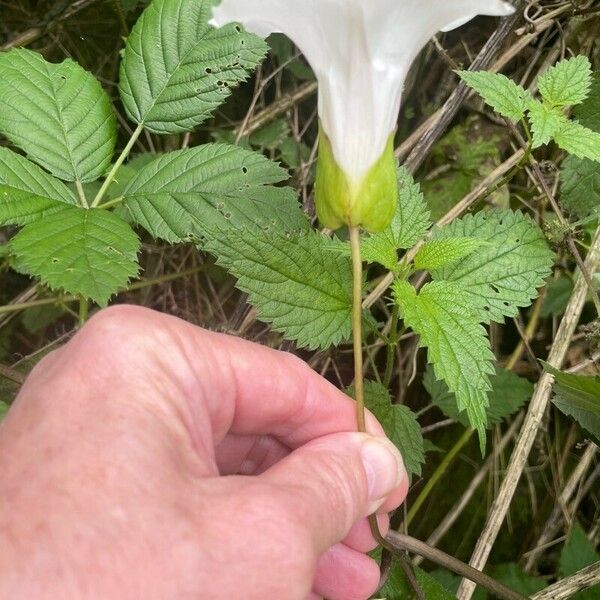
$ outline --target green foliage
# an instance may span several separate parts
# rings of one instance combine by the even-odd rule
[[[568,538],[562,549],[559,562],[560,572],[563,577],[567,577],[588,566],[600,560],[600,555],[596,550],[593,543],[588,539],[584,531],[579,523],[575,521]],[[574,600],[597,600],[600,592],[600,583],[571,597]]]
[[[588,96],[592,80],[591,63],[587,57],[580,55],[559,62],[539,78],[538,83],[539,90],[545,102],[551,106],[562,107],[577,105],[583,102]]]
[[[557,108],[533,99],[528,106],[529,112],[528,116],[531,127],[532,135],[532,147],[535,149],[550,142],[564,125],[565,117],[561,110]]]
[[[560,316],[566,308],[574,287],[572,279],[566,276],[560,276],[559,278],[551,280],[546,287],[545,295],[540,315],[543,319],[552,316]]]
[[[130,279],[137,275],[138,267],[136,259],[140,244],[138,238],[128,225],[117,216],[105,210],[69,207],[27,225],[11,240],[10,247],[16,270],[39,277],[54,289],[67,291],[93,300],[104,306],[115,292],[125,287]]]
[[[421,465],[425,462],[424,451],[424,441],[416,415],[406,405],[393,404],[388,390],[382,384],[372,381],[365,381],[365,403],[367,407],[375,416],[382,425],[388,437],[399,449],[403,457],[405,466],[409,474],[421,475]],[[354,397],[354,387],[348,389],[348,394]]]
[[[417,597],[412,587],[407,580],[403,570],[398,563],[394,561],[389,577],[385,584],[378,593],[378,597],[385,598],[385,600],[416,600]],[[416,578],[425,596],[426,600],[456,600],[456,597],[445,589],[441,584],[428,573],[417,567],[413,567]]]
[[[600,163],[600,134],[587,128],[575,121],[567,121],[565,118],[563,125],[554,136],[554,140],[558,146],[570,154],[581,159],[589,159]]]
[[[428,209],[419,186],[405,168],[401,167],[398,171],[399,199],[392,222],[383,232],[369,235],[361,240],[361,251],[365,261],[379,263],[394,272],[398,266],[397,250],[410,248],[423,238],[431,224]]]
[[[288,178],[286,171],[259,154],[230,145],[210,144],[189,149],[172,152],[157,158],[139,170],[124,190],[125,204],[133,220],[142,226],[155,237],[174,243],[200,236],[205,228],[218,223],[223,227],[240,227],[244,225],[277,225],[280,231],[302,230],[308,228],[308,221],[300,209],[294,193],[288,188],[276,188],[271,185]]]
[[[433,271],[433,280],[455,282],[461,289],[480,322],[502,322],[505,316],[512,317],[517,315],[519,307],[528,306],[550,273],[553,257],[542,232],[535,222],[521,212],[493,210],[469,215],[455,221],[448,226],[434,230],[434,239],[445,239],[459,237],[476,237],[486,242],[484,246],[459,262]]]
[[[349,258],[332,250],[333,240],[314,232],[305,232],[298,234],[286,234],[277,229],[253,227],[223,229],[216,227],[205,230],[206,248],[217,256],[217,263],[227,268],[238,280],[237,287],[248,294],[250,302],[257,307],[259,319],[271,324],[274,329],[283,333],[285,337],[309,349],[326,348],[349,339],[351,331],[352,296],[352,272]]]
[[[483,71],[476,72],[468,71],[457,71],[458,75],[473,89],[483,98],[485,102],[501,115],[513,121],[518,121],[523,117],[531,99],[531,94],[502,74],[495,74]]]
[[[494,360],[484,328],[481,324],[477,309],[470,303],[470,298],[458,284],[442,280],[426,284],[418,295],[411,285],[403,281],[396,281],[393,288],[395,301],[399,304],[405,324],[419,334],[421,345],[427,347],[429,361],[433,366],[437,378],[445,381],[451,391],[455,394],[459,410],[466,410],[470,424],[479,432],[482,448],[485,442],[486,408],[488,404],[487,392],[491,389],[490,376],[494,371],[492,364]]]
[[[0,225],[22,225],[36,220],[62,209],[67,205],[76,205],[79,201],[67,186],[24,157],[6,148],[0,148]]]
[[[15,49],[0,54],[0,131],[13,143],[25,151],[30,159],[36,162],[57,177],[69,181],[89,182],[99,178],[110,164],[116,140],[116,122],[109,99],[95,78],[72,60],[68,59],[59,64],[48,63],[40,54],[24,49]]]
[[[416,254],[414,261],[415,268],[419,270],[430,270],[439,269],[445,266],[450,265],[470,255],[476,250],[485,245],[484,241],[478,238],[470,237],[458,237],[452,238],[448,238],[431,240],[423,244]]]
[[[554,376],[555,381],[553,403],[562,412],[572,417],[600,443],[600,376],[588,376],[564,373],[552,367],[547,363],[543,363],[547,372]]]
[[[505,369],[497,368],[496,373],[490,376],[491,389],[488,395],[489,405],[486,409],[488,428],[517,412],[529,399],[533,392],[533,386],[528,380],[524,379]],[[455,394],[451,392],[445,382],[436,380],[433,369],[428,365],[424,378],[423,383],[434,404],[439,407],[446,416],[459,422],[465,426],[470,425],[467,415],[459,410]]]
[[[207,25],[215,0],[154,0],[146,9],[130,33],[121,64],[119,89],[122,101],[129,118],[157,134],[179,133],[191,130],[211,115],[215,109],[230,95],[232,87],[245,80],[264,57],[268,48],[263,40],[245,32],[236,24],[217,29]]]

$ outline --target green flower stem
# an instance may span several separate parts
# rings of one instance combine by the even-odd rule
[[[106,209],[111,208],[120,204],[124,201],[124,196],[120,196],[118,197],[110,200],[104,203],[100,204],[97,208],[102,209]]]
[[[475,430],[468,428],[446,455],[424,487],[419,495],[409,510],[406,520],[406,525],[410,524],[433,489],[444,475],[458,454],[469,441],[475,432]]]
[[[89,207],[87,199],[81,182],[78,178],[75,182],[76,187],[80,200],[81,204],[84,208],[88,208]]]
[[[79,327],[82,327],[88,319],[89,311],[89,304],[87,298],[81,297],[79,301],[79,310],[78,317]]]
[[[143,123],[137,126],[127,144],[112,167],[91,205],[92,208],[97,207],[100,203],[114,179],[119,169],[127,158],[130,152],[143,130]]]

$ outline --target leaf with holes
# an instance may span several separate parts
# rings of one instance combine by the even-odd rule
[[[15,49],[5,53],[0,53],[0,131],[13,143],[25,151],[30,158],[59,178],[69,181],[90,182],[100,177],[110,164],[116,140],[116,121],[109,98],[95,78],[72,60],[68,59],[58,64],[49,63],[40,54],[24,49]]]
[[[140,247],[139,239],[128,224],[115,215],[105,210],[69,207],[43,219],[27,225],[9,242],[14,266],[19,271],[39,278],[53,288],[92,299],[100,305],[105,305],[113,294],[126,286],[130,279],[138,274],[137,254]]]
[[[419,294],[408,282],[397,280],[393,286],[394,300],[400,307],[405,324],[413,329],[420,337],[420,344],[428,348],[428,360],[433,366],[436,377],[445,381],[451,391],[455,394],[459,410],[466,410],[470,425],[478,431],[483,452],[485,445],[486,408],[488,404],[488,392],[491,388],[490,375],[494,373],[494,356],[491,351],[486,331],[480,322],[477,309],[473,307],[468,296],[457,283],[443,281],[426,284]]]
[[[0,148],[0,225],[22,225],[39,219],[62,209],[67,205],[76,205],[79,201],[67,186],[24,157],[6,148]]]
[[[484,71],[457,71],[457,73],[466,84],[477,92],[489,106],[501,115],[513,121],[518,121],[523,117],[532,97],[529,92],[502,74],[497,74]]]
[[[380,383],[373,381],[365,381],[364,396],[366,406],[374,415],[383,427],[389,439],[397,446],[401,453],[407,470],[409,474],[421,475],[421,465],[425,462],[423,437],[419,423],[415,414],[406,405],[392,404],[388,390]],[[346,392],[354,398],[354,387],[352,386]]]
[[[273,184],[288,178],[286,171],[260,154],[231,145],[221,144],[209,144],[194,148],[169,153],[156,159],[140,169],[123,192],[126,206],[133,219],[155,237],[174,243],[202,235],[206,228],[218,225],[224,228],[247,226],[276,226],[282,231],[307,230],[310,224],[301,209],[294,192],[289,188],[274,187]]]
[[[206,231],[206,249],[216,255],[218,263],[238,279],[237,287],[248,294],[250,302],[257,307],[259,319],[271,324],[275,330],[283,333],[286,338],[310,349],[330,347],[348,339],[351,332],[352,292],[352,272],[350,260],[338,252],[331,251],[332,240],[313,231],[293,234],[287,234],[276,229],[268,230],[254,227],[228,228],[215,227]]]
[[[528,306],[550,273],[554,257],[539,226],[529,217],[518,211],[491,210],[467,216],[434,231],[433,239],[446,239],[459,236],[476,237],[486,242],[479,250],[459,262],[433,271],[433,280],[453,282],[459,285],[471,305],[477,309],[477,318],[483,322],[503,322],[505,316],[512,317],[518,315],[518,308]]]
[[[129,35],[121,63],[119,89],[122,102],[130,119],[157,134],[174,134],[191,130],[211,115],[216,108],[226,100],[232,87],[245,80],[266,54],[268,47],[262,39],[243,31],[239,25],[231,25],[218,29],[208,26],[215,0],[154,0],[145,10]]]
[[[538,83],[539,90],[546,103],[552,106],[563,107],[579,104],[587,98],[592,81],[591,63],[586,56],[580,55],[558,62],[539,78]]]
[[[423,238],[431,225],[430,214],[419,185],[415,183],[413,178],[405,168],[401,166],[398,170],[399,199],[392,222],[383,232],[370,235],[361,240],[361,250],[364,260],[368,262],[377,262],[393,272],[398,268],[397,250],[410,248]]]
[[[432,240],[424,243],[418,251],[414,260],[415,268],[419,270],[427,270],[438,269],[444,266],[452,264],[468,256],[487,243],[479,238],[469,237],[457,237],[455,238],[449,238]]]

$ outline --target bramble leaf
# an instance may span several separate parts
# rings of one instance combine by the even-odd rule
[[[113,294],[127,285],[128,281],[138,273],[137,255],[140,245],[139,239],[126,222],[108,211],[100,209],[86,209],[75,207],[67,207],[61,211],[25,226],[9,243],[14,266],[18,271],[39,277],[52,288],[92,299],[100,305],[105,305]]]
[[[407,470],[409,474],[421,475],[421,465],[425,462],[424,451],[424,442],[422,432],[416,416],[406,405],[392,404],[389,392],[382,384],[374,381],[365,381],[365,405],[375,416],[383,427],[389,439],[397,446],[401,453]],[[348,388],[348,395],[354,397],[354,388]]]
[[[552,106],[563,107],[579,104],[587,98],[592,81],[591,63],[586,56],[580,55],[559,62],[544,73],[538,80],[538,88],[545,102]]]
[[[452,264],[468,256],[486,244],[481,238],[467,237],[449,238],[432,240],[424,243],[418,251],[415,257],[414,262],[415,268],[419,270],[425,270],[438,269],[444,266]]]
[[[561,110],[543,103],[533,100],[528,107],[528,116],[531,126],[533,142],[532,147],[535,148],[548,144],[554,136],[560,129],[564,125],[565,117]]]
[[[554,376],[555,382],[553,389],[554,395],[552,402],[563,413],[573,418],[600,443],[600,377],[564,373],[552,367],[547,363],[543,363],[545,370]]]
[[[28,157],[58,177],[68,181],[90,182],[100,177],[110,164],[116,140],[116,121],[109,98],[95,78],[72,60],[68,59],[58,64],[49,63],[37,52],[19,48],[0,53],[0,131],[14,144],[26,152]]]
[[[481,96],[485,102],[501,115],[513,121],[518,121],[523,117],[532,98],[531,94],[522,87],[503,75],[482,71],[456,71],[461,79]]]
[[[428,348],[428,360],[432,364],[436,377],[445,381],[451,391],[455,394],[459,410],[466,410],[470,425],[478,430],[483,449],[485,442],[486,408],[488,404],[487,392],[491,389],[490,375],[494,373],[494,356],[491,351],[485,328],[481,324],[476,310],[471,304],[468,297],[457,283],[442,281],[426,284],[418,295],[413,287],[406,282],[397,280],[393,285],[394,299],[399,304],[405,324],[413,329],[420,337],[420,344]]]
[[[399,199],[393,219],[389,227],[382,232],[364,237],[361,241],[361,250],[364,260],[368,262],[376,262],[381,264],[391,271],[395,271],[398,265],[397,250],[410,248],[423,238],[427,232],[431,224],[429,211],[419,186],[405,168],[401,167],[398,171]]]
[[[120,95],[129,118],[156,134],[174,134],[191,130],[211,115],[216,108],[228,98],[232,87],[245,80],[266,54],[268,46],[261,38],[245,32],[239,25],[232,24],[219,29],[208,26],[215,0],[153,0],[134,26],[127,41],[120,69]]]
[[[205,229],[205,248],[216,255],[218,263],[238,279],[237,287],[249,295],[249,301],[257,307],[259,319],[271,324],[276,331],[282,332],[285,338],[296,341],[299,345],[310,349],[330,347],[348,339],[351,332],[352,292],[352,273],[350,259],[330,249],[335,243],[331,239],[312,231],[288,235],[277,228],[244,227],[223,229],[219,226]]]
[[[77,205],[77,199],[67,186],[24,157],[6,148],[0,148],[0,225],[23,225],[46,216],[64,208],[68,205]]]
[[[124,189],[125,205],[134,221],[142,226],[153,236],[174,243],[201,236],[205,229],[218,223],[224,228],[259,225],[270,226],[277,223],[281,231],[297,231],[309,228],[309,222],[300,207],[292,188],[272,186],[289,177],[286,171],[260,154],[227,144],[209,144],[192,148],[168,153],[143,166]]]
[[[460,218],[447,226],[434,230],[433,239],[445,239],[459,236],[476,237],[486,242],[480,249],[459,262],[433,271],[432,276],[435,281],[455,282],[469,299],[470,305],[476,310],[477,318],[482,322],[502,322],[505,316],[517,316],[519,307],[528,306],[550,273],[554,255],[549,248],[542,232],[536,223],[519,211],[504,211],[495,209]]]

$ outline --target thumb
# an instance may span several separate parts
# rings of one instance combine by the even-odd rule
[[[388,439],[360,433],[339,433],[322,437],[298,448],[259,477],[277,486],[283,494],[289,494],[289,500],[319,554],[344,539],[354,524],[361,519],[382,507],[390,495],[401,488],[403,492],[394,495],[399,502],[403,500],[408,486],[408,479],[400,453]]]

